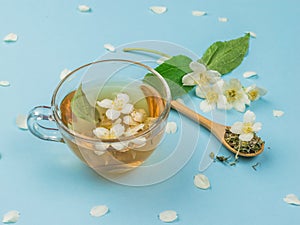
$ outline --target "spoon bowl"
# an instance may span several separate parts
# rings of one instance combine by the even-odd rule
[[[186,106],[177,101],[173,100],[171,102],[171,108],[175,110],[203,126],[213,134],[228,150],[239,156],[248,157],[253,157],[258,155],[262,153],[264,149],[264,144],[262,144],[260,149],[254,153],[249,153],[239,152],[228,144],[225,140],[224,137],[226,130],[226,129],[230,129],[230,127],[225,125],[214,122],[197,113]]]

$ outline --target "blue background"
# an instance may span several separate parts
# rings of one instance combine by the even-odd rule
[[[11,32],[19,34],[19,40],[15,43],[0,43],[0,80],[10,80],[11,87],[0,87],[0,150],[2,157],[0,161],[0,215],[14,209],[21,211],[21,217],[17,224],[61,224],[65,225],[94,224],[163,224],[156,216],[163,210],[172,209],[178,212],[180,219],[173,224],[242,224],[246,225],[261,224],[299,224],[300,216],[300,207],[289,205],[282,200],[285,195],[293,192],[300,197],[300,175],[299,120],[300,110],[298,89],[300,78],[299,59],[300,9],[298,0],[208,0],[198,1],[162,0],[102,1],[98,0],[36,1],[0,0],[1,5],[0,22],[0,38]],[[212,187],[208,190],[197,189],[193,184],[193,176],[198,173],[199,160],[205,149],[209,133],[202,128],[196,152],[191,159],[181,171],[165,182],[150,186],[142,187],[123,186],[106,180],[98,176],[83,164],[62,144],[42,141],[34,137],[28,132],[19,130],[15,124],[16,115],[20,113],[26,114],[34,105],[49,105],[52,93],[59,81],[59,74],[65,68],[73,69],[97,58],[105,53],[103,44],[111,43],[117,46],[129,42],[144,40],[161,40],[173,42],[192,50],[201,56],[208,46],[217,40],[229,40],[243,35],[247,30],[257,33],[257,39],[251,38],[249,54],[241,65],[224,79],[238,77],[245,85],[254,82],[268,89],[267,96],[251,105],[250,109],[256,113],[258,121],[263,122],[263,128],[260,134],[266,142],[266,149],[262,155],[252,159],[241,159],[235,168],[214,162],[205,173],[210,179]],[[88,212],[93,206],[104,204],[109,205],[110,213],[100,218],[91,217]],[[148,10],[151,5],[166,5],[169,11],[159,16]],[[243,80],[242,73],[249,70],[258,71],[259,79]],[[243,118],[241,113],[230,111],[228,115],[228,124]],[[77,9],[78,4],[86,4],[93,8],[91,13],[80,13]],[[272,114],[272,109],[281,109],[286,113],[282,118],[275,118]],[[191,16],[191,10],[207,11],[208,15],[201,17]],[[228,23],[220,23],[217,17],[229,17]],[[261,163],[256,172],[251,166],[257,162]],[[220,154],[229,155],[226,149],[221,148]]]

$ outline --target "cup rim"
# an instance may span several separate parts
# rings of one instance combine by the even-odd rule
[[[61,128],[69,134],[75,137],[85,141],[94,142],[103,142],[108,143],[128,141],[134,139],[135,139],[148,133],[159,125],[161,121],[165,119],[168,115],[170,111],[171,107],[171,102],[172,98],[170,89],[168,84],[161,74],[151,67],[139,62],[131,60],[123,59],[107,59],[105,60],[99,60],[85,64],[73,70],[66,76],[60,81],[53,93],[51,101],[51,107],[54,119],[59,126]],[[56,101],[57,94],[60,89],[66,80],[75,73],[80,70],[87,67],[99,63],[104,62],[123,62],[137,65],[143,67],[153,74],[157,76],[162,83],[165,88],[166,92],[166,106],[155,122],[154,125],[144,131],[139,133],[139,134],[134,136],[124,137],[116,139],[105,139],[89,137],[75,132],[69,128],[63,123],[58,114],[58,105]]]

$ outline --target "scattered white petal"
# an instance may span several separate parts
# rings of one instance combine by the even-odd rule
[[[21,114],[17,115],[16,121],[16,125],[21,129],[26,130],[28,129],[27,122],[27,115],[24,115]]]
[[[167,210],[162,212],[159,214],[159,219],[164,222],[172,222],[176,220],[178,218],[177,213],[176,211],[171,210]]]
[[[247,32],[245,33],[249,33],[252,38],[256,38],[257,37],[256,33],[249,31],[251,32]]]
[[[243,75],[244,78],[249,78],[257,75],[258,74],[254,71],[246,71],[248,72],[244,72]]]
[[[168,57],[163,57],[159,58],[157,61],[156,60],[157,64],[161,64],[165,62],[165,61],[171,59]]]
[[[10,33],[4,37],[3,41],[8,42],[16,42],[18,38],[18,36],[14,33]]]
[[[228,22],[228,18],[224,17],[219,17],[218,20],[220,22]]]
[[[91,10],[91,8],[89,6],[85,5],[79,5],[78,8],[79,11],[82,12],[90,12]]]
[[[174,122],[167,122],[166,129],[166,131],[165,132],[169,134],[172,134],[176,132],[177,130],[177,124]]]
[[[203,16],[207,14],[205,11],[192,11],[192,15],[195,16]]]
[[[208,189],[210,187],[210,183],[207,177],[203,174],[196,174],[198,175],[194,176],[194,185],[199,188],[204,189]]]
[[[0,81],[0,86],[6,87],[11,85],[10,84],[9,81]]]
[[[66,68],[65,69],[61,71],[60,76],[60,78],[61,80],[65,78],[65,77],[72,71]]]
[[[150,9],[151,11],[157,14],[162,14],[166,12],[167,11],[167,7],[163,6],[151,6]]]
[[[100,205],[98,206],[94,206],[90,211],[90,215],[96,217],[100,217],[106,214],[108,211],[109,210],[107,206],[105,205]]]
[[[14,210],[7,212],[3,217],[2,222],[5,223],[14,223],[18,221],[20,216],[20,213],[18,211]]]
[[[286,202],[286,203],[296,205],[300,205],[300,201],[296,195],[294,194],[288,194],[288,196],[287,194],[285,198],[282,199]]]
[[[116,49],[115,48],[113,45],[108,43],[109,44],[104,44],[104,48],[109,51],[111,52],[115,52]]]
[[[273,116],[276,117],[280,117],[284,115],[284,112],[280,110],[273,110]]]

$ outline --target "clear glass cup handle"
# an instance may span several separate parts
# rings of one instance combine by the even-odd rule
[[[32,134],[39,138],[43,140],[60,142],[64,142],[64,141],[58,129],[57,128],[53,128],[47,127],[41,124],[41,121],[50,121],[51,123],[55,123],[56,127],[56,123],[53,117],[51,107],[47,106],[37,106],[30,111],[28,116],[27,121],[28,128]]]

